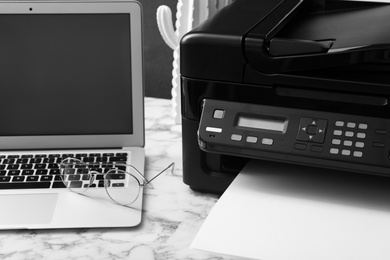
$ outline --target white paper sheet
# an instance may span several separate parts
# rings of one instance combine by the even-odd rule
[[[253,259],[272,260],[390,260],[390,178],[309,168],[253,161],[243,170],[213,208],[193,242],[190,248]]]

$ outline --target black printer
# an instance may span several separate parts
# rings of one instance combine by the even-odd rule
[[[390,175],[390,105],[390,4],[343,1],[307,0],[236,0],[211,18],[187,34],[182,39],[180,49],[182,109],[183,159],[183,179],[192,189],[221,194],[250,159],[256,159],[297,164],[377,175]]]

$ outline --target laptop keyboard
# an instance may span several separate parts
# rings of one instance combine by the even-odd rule
[[[118,153],[82,153],[52,154],[24,154],[0,155],[0,189],[34,189],[57,188],[66,188],[60,176],[59,164],[66,158],[76,158],[84,162],[94,164],[93,170],[100,173],[96,175],[97,182],[90,187],[104,187],[104,173],[113,168],[125,168],[124,166],[116,167],[113,165],[116,163],[126,163],[128,158],[128,153],[124,152]]]

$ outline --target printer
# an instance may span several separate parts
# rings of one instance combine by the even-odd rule
[[[193,189],[220,194],[225,190],[250,159],[273,161],[278,163],[297,164],[367,174],[390,175],[390,23],[390,4],[354,1],[297,0],[236,0],[183,37],[180,47],[183,153],[183,181]]]

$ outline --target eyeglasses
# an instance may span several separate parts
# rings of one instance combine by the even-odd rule
[[[59,165],[60,175],[65,186],[71,191],[79,194],[83,194],[90,188],[100,187],[105,188],[107,195],[116,203],[123,206],[128,206],[135,202],[139,196],[141,190],[145,187],[150,187],[150,183],[156,178],[167,170],[172,167],[172,173],[174,169],[174,163],[172,163],[167,167],[156,175],[151,180],[147,180],[134,166],[122,163],[113,163],[109,162],[103,163],[95,163],[85,162],[79,159],[73,158],[65,158]]]

